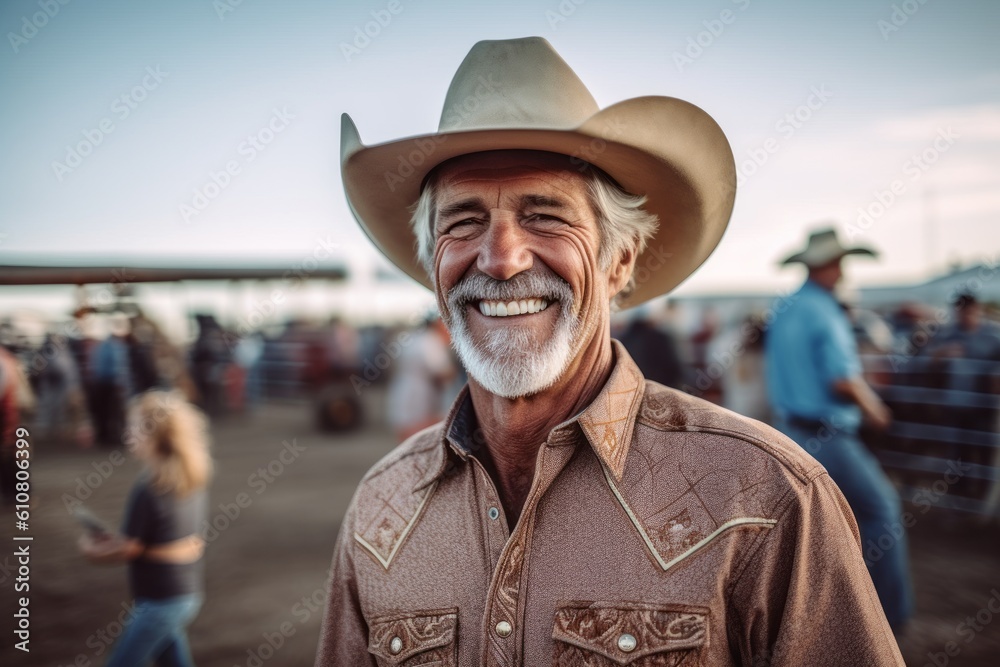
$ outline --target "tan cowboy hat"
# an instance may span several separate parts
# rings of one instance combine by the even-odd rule
[[[834,228],[827,228],[811,232],[806,248],[789,256],[781,262],[782,266],[797,262],[802,263],[811,268],[823,266],[835,260],[840,259],[847,255],[866,255],[877,258],[877,252],[864,246],[846,247],[842,245]]]
[[[412,205],[418,200],[424,178],[443,161],[466,154],[502,149],[527,149],[558,153],[597,166],[617,181],[625,190],[648,198],[645,208],[660,218],[659,230],[635,265],[636,289],[621,305],[628,308],[671,290],[697,269],[717,246],[728,223],[734,203],[736,176],[732,150],[722,130],[708,114],[692,104],[674,98],[653,96],[634,98],[600,109],[585,85],[545,39],[533,37],[476,43],[451,81],[437,133],[370,146],[362,144],[355,124],[345,112],[342,117],[341,158],[345,195],[359,224],[376,245],[398,267],[430,289],[432,282],[417,258],[416,239],[409,226]]]

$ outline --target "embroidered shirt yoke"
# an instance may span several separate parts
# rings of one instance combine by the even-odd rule
[[[644,379],[622,346],[614,340],[615,368],[601,393],[581,414],[555,428],[538,452],[534,482],[516,527],[508,527],[495,487],[479,460],[475,413],[467,389],[459,395],[447,420],[410,438],[372,468],[360,484],[343,522],[332,562],[328,605],[316,665],[329,667],[439,665],[443,666],[642,665],[744,665],[749,666],[904,665],[862,559],[857,528],[849,507],[823,467],[774,429]]]

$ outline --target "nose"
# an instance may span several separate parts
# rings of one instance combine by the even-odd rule
[[[491,220],[487,231],[480,237],[481,241],[477,263],[479,271],[497,280],[506,280],[519,273],[531,269],[533,261],[527,234],[513,215],[493,210],[491,214]]]

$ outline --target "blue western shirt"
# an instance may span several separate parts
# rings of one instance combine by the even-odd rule
[[[861,421],[860,410],[855,404],[839,396],[833,389],[833,382],[861,375],[861,366],[856,343],[847,315],[831,293],[808,279],[798,292],[778,300],[773,309],[775,316],[765,335],[766,355],[765,376],[770,399],[775,412],[781,418],[795,417],[814,420],[829,420],[839,428],[855,432]]]

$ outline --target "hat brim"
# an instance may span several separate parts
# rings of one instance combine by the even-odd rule
[[[873,257],[878,257],[878,253],[870,248],[859,246],[845,249],[829,255],[812,257],[805,251],[795,253],[780,262],[782,266],[789,265],[795,263],[802,263],[809,267],[819,267],[849,255],[863,255]]]
[[[364,146],[349,115],[342,116],[341,162],[346,199],[364,232],[392,263],[430,289],[433,283],[417,259],[415,235],[408,224],[426,174],[445,161],[461,155],[494,150],[520,149],[556,152],[600,167],[630,193],[647,196],[646,210],[658,216],[659,229],[635,264],[636,288],[620,305],[629,308],[674,289],[700,266],[719,243],[731,216],[735,198],[736,176],[732,150],[722,130],[708,114],[690,103],[668,97],[642,97],[621,102],[598,112],[581,125],[567,130],[490,128],[418,136],[372,146]]]

